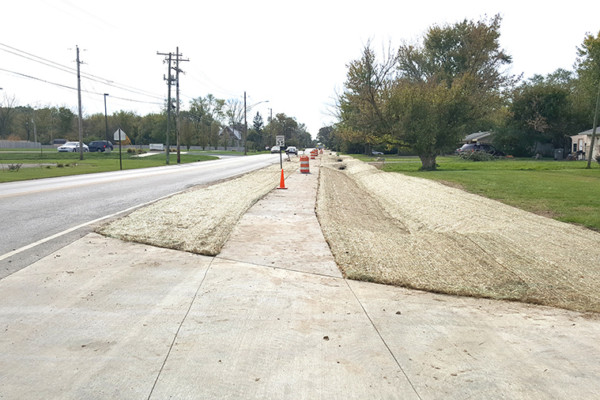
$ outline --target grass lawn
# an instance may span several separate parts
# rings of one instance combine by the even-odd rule
[[[579,224],[595,230],[600,230],[600,166],[594,161],[590,170],[585,169],[587,161],[564,161],[521,159],[501,159],[493,161],[481,162],[466,161],[454,156],[448,157],[438,157],[437,162],[439,166],[437,171],[419,171],[421,164],[417,157],[392,157],[386,156],[383,171],[398,172],[412,176],[431,179],[475,193],[529,211],[554,218],[561,221]],[[374,161],[374,157],[358,156],[363,161]]]
[[[0,182],[6,182],[63,176],[119,170],[119,151],[114,151],[110,153],[84,153],[84,160],[79,160],[79,153],[60,153],[48,150],[40,154],[39,150],[34,151],[0,151]],[[123,169],[132,169],[153,167],[166,165],[166,155],[162,153],[145,157],[138,157],[123,151],[122,158]],[[181,154],[181,163],[188,163],[218,159],[213,156],[193,154]],[[177,158],[176,153],[170,153],[170,164],[176,164]],[[20,165],[22,165],[18,171],[10,170],[10,166]],[[23,167],[26,165],[37,165],[33,167]]]

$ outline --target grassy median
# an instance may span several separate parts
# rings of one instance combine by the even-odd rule
[[[55,150],[42,152],[38,151],[6,151],[0,152],[0,182],[6,182],[65,176],[100,172],[115,171],[120,170],[119,152],[115,151],[108,153],[84,153],[84,160],[79,160],[79,153],[59,153]],[[166,165],[166,155],[162,153],[141,157],[134,153],[122,152],[122,163],[123,169],[133,169],[153,167]],[[197,154],[181,154],[181,163],[187,163],[217,159],[217,157]],[[170,164],[177,164],[177,159],[176,153],[170,153]]]

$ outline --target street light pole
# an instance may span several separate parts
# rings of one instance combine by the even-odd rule
[[[247,155],[247,113],[248,109],[246,99],[246,91],[244,91],[244,135],[243,139],[244,145],[244,155]],[[250,106],[249,108],[251,109],[257,105],[269,102],[269,100],[264,100]]]
[[[105,117],[105,134],[106,140],[108,143],[109,139],[108,132],[107,111],[107,108],[106,97],[110,95],[108,93],[104,93],[104,99]]]

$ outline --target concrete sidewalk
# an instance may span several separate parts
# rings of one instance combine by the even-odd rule
[[[454,399],[475,398],[498,399],[565,398],[594,399],[600,391],[600,322],[597,316],[513,303],[445,296],[343,279],[323,238],[314,211],[319,169],[312,162],[310,175],[294,174],[286,179],[287,190],[274,190],[245,214],[219,256],[214,258],[118,241],[91,234],[31,266],[0,280],[0,399],[167,399],[252,398],[283,399]]]

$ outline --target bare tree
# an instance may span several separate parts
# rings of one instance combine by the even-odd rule
[[[230,99],[226,101],[226,114],[229,124],[233,127],[238,127],[243,125],[244,111],[244,105],[242,100],[236,99]]]
[[[9,136],[11,132],[11,127],[13,120],[15,116],[15,109],[17,102],[15,96],[10,96],[4,93],[2,101],[0,104],[0,138],[4,138]]]

